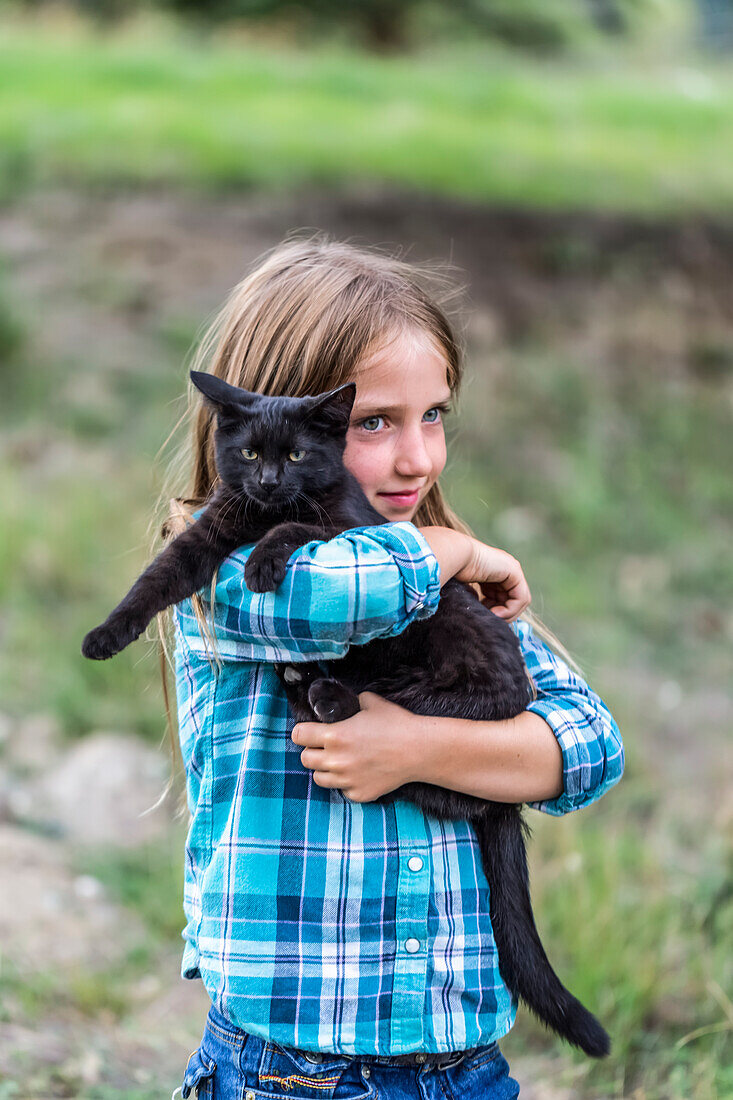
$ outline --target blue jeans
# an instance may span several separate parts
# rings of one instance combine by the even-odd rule
[[[519,1085],[509,1074],[509,1066],[495,1043],[459,1052],[436,1055],[411,1055],[412,1064],[404,1064],[404,1057],[396,1064],[393,1058],[369,1055],[346,1055],[299,1051],[261,1039],[236,1028],[212,1006],[208,1015],[201,1045],[189,1058],[182,1084],[172,1095],[176,1100],[194,1095],[207,1100],[379,1100],[512,1100],[519,1095]]]

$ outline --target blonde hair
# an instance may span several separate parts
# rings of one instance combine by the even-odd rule
[[[375,249],[365,249],[320,233],[307,237],[292,236],[269,251],[231,292],[224,305],[205,330],[190,364],[193,369],[213,374],[236,386],[265,395],[298,397],[330,390],[352,379],[366,356],[408,330],[424,333],[445,358],[448,386],[457,398],[463,374],[463,346],[447,313],[449,303],[459,299],[462,291],[445,264],[417,266]],[[189,439],[170,464],[178,479],[182,460],[191,464],[188,496],[171,499],[165,489],[159,503],[168,509],[160,534],[169,540],[193,522],[192,513],[205,504],[217,486],[214,445],[215,418],[189,380],[187,408],[163,447],[186,421],[190,426]],[[446,526],[471,535],[473,531],[451,509],[436,480],[413,519],[416,526]],[[161,671],[173,768],[181,752],[174,735],[166,673],[171,625],[170,611],[158,617]],[[206,622],[201,599],[194,596],[194,610],[212,661],[219,662],[212,624]],[[522,616],[575,668],[574,661],[551,632],[529,610]]]

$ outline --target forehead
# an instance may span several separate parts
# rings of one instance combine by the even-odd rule
[[[426,337],[418,338],[404,334],[385,346],[376,350],[364,359],[354,376],[357,388],[354,410],[360,412],[377,408],[385,411],[423,406],[421,413],[431,404],[447,401],[452,396],[447,379],[447,364],[444,354]]]

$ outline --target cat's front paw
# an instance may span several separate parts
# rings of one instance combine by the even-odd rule
[[[317,664],[306,663],[297,665],[276,663],[273,667],[283,686],[288,701],[297,721],[302,722],[310,722],[318,720],[310,704],[308,696],[308,690],[311,684],[317,679],[322,678],[322,672]]]
[[[344,720],[354,715],[360,711],[358,696],[347,686],[336,680],[328,678],[322,678],[313,682],[308,690],[308,698],[311,706],[320,721],[329,724]]]
[[[256,548],[250,555],[245,565],[244,576],[246,585],[250,591],[258,593],[272,591],[279,587],[285,577],[287,559],[268,553],[259,555]]]
[[[95,660],[105,660],[120,652],[139,636],[143,629],[128,623],[118,624],[108,623],[103,624],[89,632],[83,640],[81,651],[84,657]]]

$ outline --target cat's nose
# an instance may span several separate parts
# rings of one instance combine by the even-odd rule
[[[278,483],[276,480],[260,481],[260,486],[265,492],[269,494],[277,487]]]

